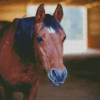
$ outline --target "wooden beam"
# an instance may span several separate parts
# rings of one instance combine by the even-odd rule
[[[88,4],[85,5],[87,9],[89,9],[95,7],[100,6],[100,1],[96,1],[98,2],[95,2]]]

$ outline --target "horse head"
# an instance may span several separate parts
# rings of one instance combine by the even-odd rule
[[[67,76],[67,70],[63,63],[63,43],[66,38],[66,36],[62,27],[60,24],[61,21],[63,16],[63,10],[61,5],[59,4],[58,4],[56,9],[53,15],[54,16],[48,15],[50,14],[45,14],[44,4],[43,4],[39,6],[35,17],[34,35],[34,48],[36,60],[36,62],[41,64],[41,66],[43,66],[47,72],[48,77],[50,81],[53,86],[58,86],[63,84]]]

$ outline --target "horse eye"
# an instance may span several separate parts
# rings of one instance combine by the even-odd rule
[[[39,42],[42,42],[43,40],[44,39],[40,36],[38,36],[37,39]]]
[[[63,41],[66,39],[66,36],[64,36]]]

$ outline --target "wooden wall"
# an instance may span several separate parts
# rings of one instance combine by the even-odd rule
[[[100,5],[97,5],[99,6],[93,7],[88,9],[88,48],[96,48],[100,49]]]
[[[6,20],[11,21],[15,18],[21,18],[25,16],[26,14],[26,3],[0,3],[0,20]]]

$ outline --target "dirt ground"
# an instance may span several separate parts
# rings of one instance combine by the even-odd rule
[[[68,77],[63,85],[59,87],[55,87],[51,86],[51,85],[47,77],[46,76],[42,76],[41,78],[39,87],[38,92],[36,99],[37,100],[100,100],[100,83],[98,82],[94,82],[90,80],[83,78],[85,79],[77,78],[69,76]],[[17,94],[16,96],[15,94],[14,100],[23,100],[22,94],[18,93]]]
[[[69,76],[66,80],[64,84],[65,85],[63,85],[59,87],[52,87],[47,77],[46,77],[40,81],[40,84],[38,94],[36,100],[100,100],[100,83],[91,81],[92,80],[77,78]]]

